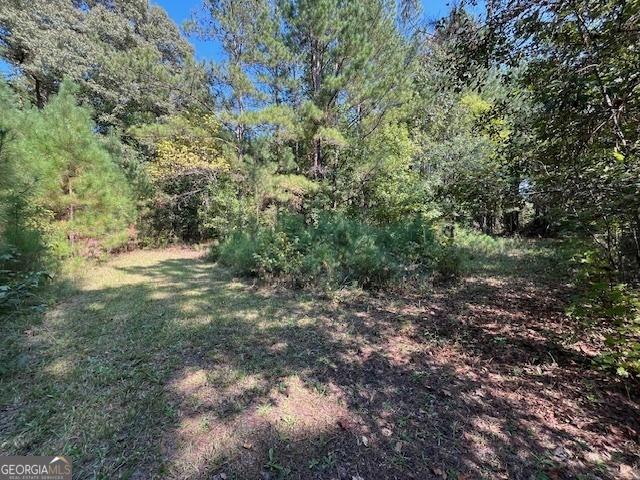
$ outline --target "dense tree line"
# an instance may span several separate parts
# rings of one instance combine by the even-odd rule
[[[570,237],[582,242],[582,273],[594,287],[602,309],[592,314],[617,316],[624,329],[621,342],[638,349],[635,287],[640,277],[640,185],[638,168],[640,3],[634,0],[488,0],[485,14],[477,18],[458,5],[436,24],[425,22],[418,2],[407,0],[239,0],[204,0],[202,11],[184,26],[188,34],[219,43],[224,53],[219,60],[197,63],[189,42],[163,10],[143,0],[43,1],[7,0],[0,5],[0,56],[14,68],[2,89],[3,115],[0,125],[2,232],[6,271],[37,270],[42,262],[92,251],[108,251],[132,244],[212,240],[221,259],[244,273],[292,279],[296,285],[323,278],[333,285],[348,282],[379,286],[426,270],[454,274],[459,262],[450,241],[456,225],[465,225],[488,233]]]

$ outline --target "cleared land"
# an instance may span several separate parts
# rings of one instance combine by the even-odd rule
[[[473,271],[460,284],[437,286],[432,291],[409,295],[338,295],[333,298],[257,286],[236,278],[190,249],[143,251],[123,255],[87,273],[62,302],[45,312],[2,319],[0,403],[0,454],[66,454],[73,459],[76,478],[273,478],[376,479],[386,478],[490,479],[637,478],[639,410],[635,394],[589,367],[600,340],[579,334],[563,313],[568,292],[553,272],[553,259],[542,245],[523,243],[478,259]]]

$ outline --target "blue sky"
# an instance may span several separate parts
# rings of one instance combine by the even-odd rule
[[[201,7],[201,0],[151,0],[151,2],[164,8],[175,22],[180,26],[195,12]],[[430,20],[439,18],[447,13],[451,5],[456,0],[422,0],[423,11],[424,17]],[[208,41],[203,41],[196,38],[189,38],[196,50],[196,57],[200,60],[218,59],[220,55],[220,48],[214,42]],[[479,6],[475,10],[480,11]]]
[[[180,26],[193,15],[201,6],[201,0],[151,0],[151,2],[164,8],[175,22]],[[215,60],[221,57],[221,48],[213,42],[200,40],[197,38],[193,37],[189,39],[194,46],[196,53],[196,57],[200,60]],[[451,4],[456,0],[422,0],[423,11],[424,17],[430,20],[439,18],[447,13]],[[9,66],[0,59],[0,74],[8,74],[10,70]],[[480,11],[480,6],[474,10]]]

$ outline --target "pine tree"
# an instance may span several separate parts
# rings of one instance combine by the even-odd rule
[[[96,242],[105,249],[114,248],[127,240],[127,227],[135,218],[131,191],[126,178],[104,146],[91,118],[91,111],[78,106],[70,84],[62,84],[59,94],[53,96],[42,110],[32,107],[19,108],[5,84],[0,86],[0,101],[4,113],[0,121],[0,130],[3,134],[0,168],[0,211],[6,222],[2,233],[4,243],[13,245],[21,250],[29,250],[37,243],[48,247],[51,252],[59,256],[68,255],[87,241]]]

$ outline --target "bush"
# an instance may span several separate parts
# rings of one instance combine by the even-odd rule
[[[241,275],[257,275],[255,255],[257,251],[258,243],[255,238],[243,233],[237,232],[232,235],[224,242],[220,245],[214,245],[209,253],[212,260],[217,260],[229,267],[235,272]]]
[[[576,281],[581,287],[581,292],[573,301],[568,310],[568,314],[572,317],[592,325],[597,325],[601,331],[606,332],[605,351],[597,358],[597,362],[602,368],[614,370],[621,377],[640,376],[640,292],[628,284],[616,283],[611,276],[611,271],[601,250],[586,251],[576,259],[580,265]]]
[[[446,280],[450,280],[458,277],[463,269],[464,263],[464,257],[462,251],[457,246],[449,245],[440,249],[435,261],[435,270],[441,279]]]
[[[34,271],[29,271],[27,266],[32,266],[32,260],[25,260],[16,248],[11,248],[0,252],[0,312],[16,309],[29,302],[35,298],[35,292],[45,281],[51,277],[50,273],[44,270]]]
[[[272,229],[261,229],[248,233],[235,233],[213,251],[212,256],[239,274],[255,276],[266,279],[283,281],[295,286],[311,285],[334,288],[346,285],[354,285],[366,288],[381,288],[393,281],[424,276],[441,267],[443,276],[450,277],[457,275],[459,261],[450,256],[451,250],[439,244],[430,225],[418,219],[382,227],[369,225],[346,217],[323,214],[313,223],[307,224],[302,216],[281,215]]]
[[[82,253],[88,249],[101,252],[117,248],[128,240],[128,227],[133,220],[135,207],[127,179],[95,130],[90,111],[76,104],[71,85],[64,83],[59,92],[43,109],[21,105],[13,96],[6,85],[0,83],[0,157],[0,253],[3,259],[1,284],[2,288],[1,302],[5,305],[18,303],[47,276],[46,272],[54,267],[62,258]]]
[[[77,105],[71,86],[65,83],[58,94],[41,110],[28,106],[20,109],[10,97],[4,97],[3,116],[0,120],[0,129],[6,132],[0,155],[0,213],[6,220],[7,229],[2,233],[6,243],[13,243],[7,234],[13,229],[25,229],[40,233],[44,245],[50,246],[57,241],[75,243],[90,239],[98,241],[125,231],[134,217],[134,206],[129,185],[125,176],[96,133],[90,111]]]
[[[225,143],[221,141],[221,126],[214,116],[183,112],[184,113],[161,118],[157,122],[133,127],[128,131],[145,155],[144,170],[149,183],[144,210],[140,223],[142,233],[151,243],[196,242],[212,238],[221,238],[231,230],[247,210],[240,191],[227,153]]]

